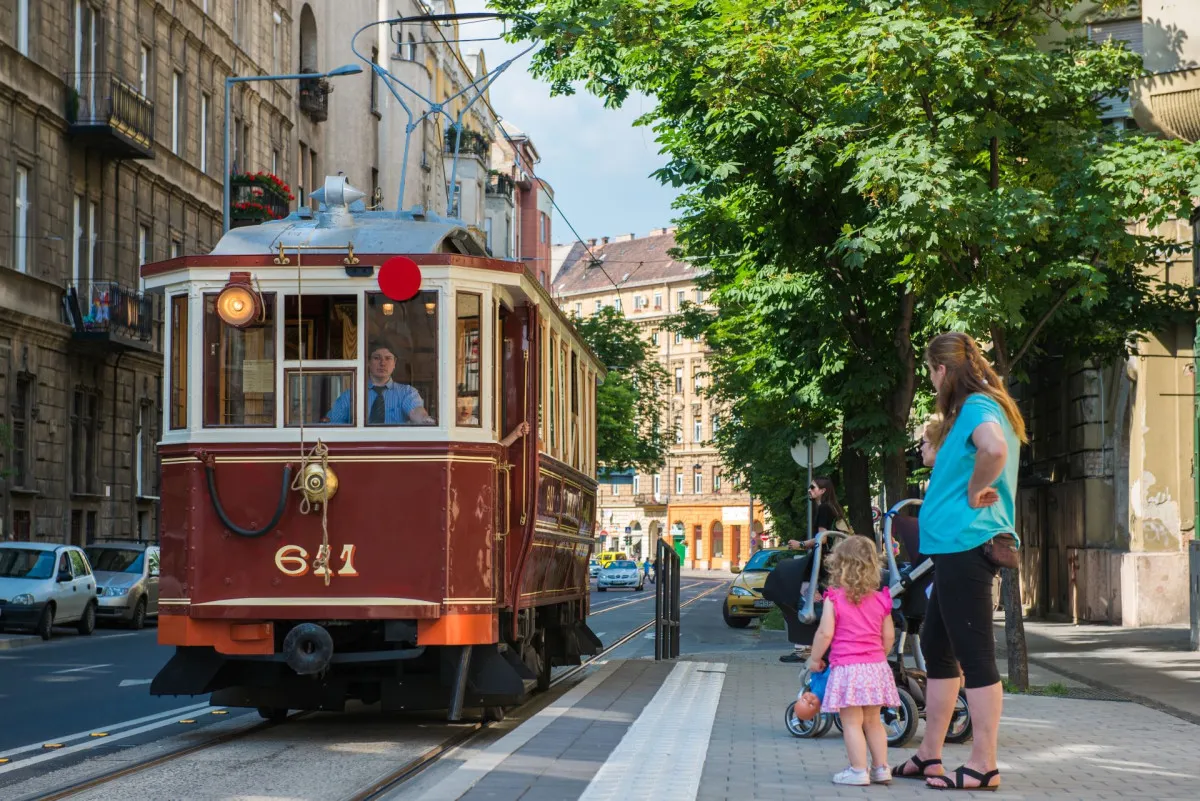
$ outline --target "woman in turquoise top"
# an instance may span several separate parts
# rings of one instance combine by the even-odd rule
[[[998,534],[1016,535],[1014,523],[1019,447],[1026,440],[1024,423],[1015,403],[971,336],[955,332],[935,336],[926,349],[926,361],[937,398],[940,423],[926,433],[938,454],[919,516],[921,553],[932,557],[935,565],[933,587],[921,632],[921,644],[927,665],[926,734],[916,754],[892,773],[899,778],[924,778],[929,786],[940,789],[997,789],[1001,783],[997,766],[997,739],[1002,706],[1002,688],[996,664],[992,614],[992,587],[997,568],[984,553],[984,544]],[[950,775],[942,769],[942,746],[953,713],[960,682],[960,664],[974,727],[974,741],[968,760]]]

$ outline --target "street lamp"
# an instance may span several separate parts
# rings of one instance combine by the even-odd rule
[[[304,73],[277,75],[247,76],[230,76],[225,79],[224,90],[224,132],[223,233],[230,231],[231,217],[230,210],[231,192],[230,178],[232,166],[230,160],[230,116],[231,88],[234,83],[270,81],[316,79],[331,78],[362,73],[362,67],[352,64],[347,64],[324,73]]]

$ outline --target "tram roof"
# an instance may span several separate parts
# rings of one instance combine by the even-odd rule
[[[234,229],[225,234],[211,252],[212,256],[239,256],[277,253],[281,245],[286,249],[302,246],[309,250],[327,247],[332,250],[344,249],[348,241],[353,241],[355,251],[359,253],[451,253],[488,257],[486,251],[463,224],[430,215],[376,211],[343,210],[333,213],[322,211],[312,215],[294,212],[284,219]]]

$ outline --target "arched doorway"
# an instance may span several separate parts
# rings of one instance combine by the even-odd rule
[[[715,521],[711,524],[710,531],[710,541],[709,545],[711,553],[710,567],[716,569],[722,567],[722,561],[725,555],[724,545],[723,526],[720,521]]]
[[[630,534],[628,536],[630,552],[632,557],[639,560],[649,553],[649,548],[642,535],[642,528],[639,521],[632,521],[630,528]]]
[[[728,558],[730,567],[741,564],[742,546],[742,526],[733,523],[730,527],[730,543],[728,551]]]
[[[313,12],[310,6],[306,3],[301,10],[299,22],[299,73],[318,72],[318,51],[317,26]]]

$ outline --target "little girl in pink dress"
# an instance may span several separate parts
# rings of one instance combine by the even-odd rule
[[[881,561],[873,539],[851,535],[835,548],[829,562],[832,589],[826,593],[821,621],[813,643],[808,668],[815,673],[824,670],[824,662],[819,656],[829,651],[830,672],[821,706],[822,712],[839,712],[850,766],[833,777],[834,783],[848,785],[888,784],[891,778],[887,760],[887,737],[881,719],[881,707],[898,707],[900,701],[887,655],[894,645],[895,632],[891,616],[892,602],[889,591],[879,589]],[[871,756],[870,771],[867,762],[868,748]]]

